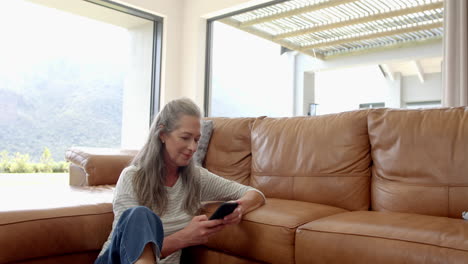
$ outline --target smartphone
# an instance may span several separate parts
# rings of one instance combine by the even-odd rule
[[[238,207],[238,203],[234,202],[226,202],[222,204],[221,204],[209,219],[210,220],[218,219],[222,219],[226,216],[230,214]]]

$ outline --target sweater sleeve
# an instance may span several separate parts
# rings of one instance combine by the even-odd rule
[[[110,245],[115,227],[117,224],[121,216],[125,210],[139,205],[135,197],[133,190],[132,180],[133,176],[136,172],[136,167],[126,167],[122,172],[119,178],[114,191],[113,206],[114,218],[111,232],[108,237],[107,241],[104,243],[101,251],[98,255],[102,255]],[[154,252],[159,252],[158,250]]]
[[[252,187],[241,184],[237,182],[226,179],[212,173],[205,169],[206,168],[199,167],[200,172],[201,186],[201,201],[223,201],[236,200],[240,198],[248,191],[257,191],[265,200],[265,196],[258,190]]]
[[[133,177],[136,172],[136,167],[127,167],[121,174],[117,183],[116,188],[114,193],[113,204],[114,220],[114,224],[116,224],[120,218],[123,212],[128,209],[133,207],[140,206],[135,196],[133,189],[133,185],[132,181]]]

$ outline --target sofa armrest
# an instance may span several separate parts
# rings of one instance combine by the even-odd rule
[[[69,168],[69,185],[74,186],[86,186],[88,185],[87,182],[86,174],[83,168],[73,163],[70,163]]]
[[[92,148],[74,147],[67,150],[65,156],[67,161],[71,161],[70,168],[70,185],[76,185],[81,186],[90,185],[88,186],[111,184],[116,184],[122,170],[129,165],[131,161],[138,152],[138,150],[107,149],[105,148]]]

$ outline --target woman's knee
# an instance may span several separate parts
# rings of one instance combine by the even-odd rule
[[[146,215],[150,215],[155,213],[148,208],[149,207],[143,206],[135,206],[137,207],[133,207],[126,210],[127,211],[132,214],[136,214],[141,215],[139,214]]]
[[[151,220],[156,222],[156,224],[161,224],[162,226],[162,223],[158,215],[155,214],[152,210],[147,207],[143,206],[137,206],[128,209],[123,213],[129,218],[138,218],[138,219],[142,218],[151,219]]]

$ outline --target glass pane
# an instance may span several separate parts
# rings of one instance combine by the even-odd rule
[[[291,116],[293,109],[293,67],[294,61],[290,54],[280,54],[281,47],[276,44],[218,22],[214,22],[213,29],[213,45],[210,111],[210,116],[238,117],[249,116]]]
[[[50,158],[56,161],[63,161],[65,150],[72,146],[104,147],[113,148],[139,148],[148,131],[151,87],[152,48],[153,42],[153,22],[83,1],[67,1],[67,11],[61,10],[25,1],[9,1],[0,10],[0,32],[2,36],[0,55],[0,151],[4,154],[0,159],[3,165],[6,159],[16,159],[21,157],[31,164],[41,162],[50,152]],[[14,172],[2,165],[0,172]],[[26,17],[30,23],[24,23],[18,15]],[[80,8],[77,4],[88,5]]]

